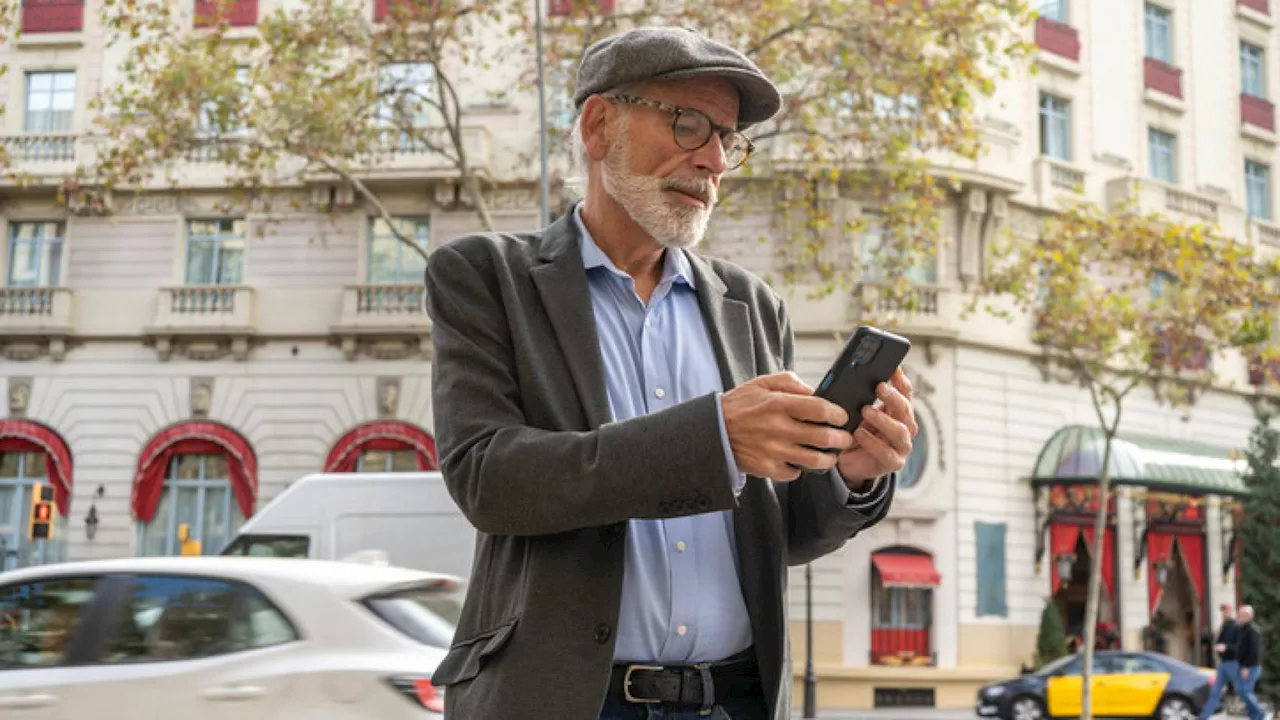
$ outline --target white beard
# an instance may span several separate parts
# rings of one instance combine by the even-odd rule
[[[703,239],[716,201],[717,191],[711,180],[688,178],[660,178],[634,173],[629,170],[629,149],[626,126],[619,128],[619,134],[603,163],[602,181],[605,191],[628,212],[631,218],[655,240],[664,247],[680,249],[693,247]],[[666,196],[667,190],[680,190],[706,199],[706,208],[700,208],[676,202]]]

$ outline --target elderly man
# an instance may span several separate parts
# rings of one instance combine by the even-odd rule
[[[915,433],[910,382],[900,373],[879,388],[879,399],[855,434],[836,429],[848,416],[793,375],[793,338],[785,304],[762,281],[736,266],[691,252],[705,231],[724,174],[744,163],[752,147],[741,129],[770,119],[780,108],[780,92],[745,55],[690,30],[648,27],[604,39],[586,50],[577,79],[578,134],[587,177],[585,200],[541,233],[467,235],[437,249],[429,259],[425,287],[433,323],[435,424],[446,485],[478,533],[473,575],[453,644],[432,679],[446,690],[446,716],[466,720],[573,720],[662,718],[779,719],[790,717],[791,668],[785,624],[787,566],[819,559],[885,516]]]

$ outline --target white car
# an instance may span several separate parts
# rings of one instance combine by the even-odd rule
[[[459,578],[400,568],[349,562],[305,559],[222,557],[157,557],[62,563],[0,573],[0,717],[18,720],[260,720],[288,718],[302,720],[428,720],[443,714],[443,692],[429,683],[452,638],[459,608]]]

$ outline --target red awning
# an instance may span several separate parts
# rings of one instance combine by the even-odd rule
[[[393,451],[416,450],[418,469],[425,471],[438,469],[435,441],[425,430],[401,421],[376,421],[361,425],[347,432],[334,446],[325,463],[325,472],[355,472],[360,454],[365,451]]]
[[[881,576],[881,582],[886,587],[898,587],[931,588],[940,585],[940,575],[934,565],[930,556],[919,554],[874,553],[871,560]]]
[[[68,516],[70,508],[70,497],[73,480],[73,466],[70,452],[65,442],[54,430],[34,421],[13,418],[0,420],[0,452],[27,453],[31,452],[44,453],[46,460],[46,470],[49,479],[55,490],[55,502],[61,515]]]
[[[164,485],[165,475],[173,456],[189,454],[223,454],[226,458],[233,493],[245,518],[252,515],[258,488],[256,455],[246,439],[228,427],[212,421],[188,421],[171,426],[157,434],[140,454],[132,492],[132,505],[134,517],[143,522],[150,522],[156,511]]]

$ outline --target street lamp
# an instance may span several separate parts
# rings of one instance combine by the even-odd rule
[[[816,718],[816,679],[813,658],[813,621],[812,598],[812,571],[811,564],[805,564],[805,571],[806,639],[806,657],[804,681],[803,718]]]
[[[96,510],[96,504],[90,506],[90,508],[85,518],[85,530],[87,539],[91,541],[95,538],[97,528],[99,524],[99,519]]]
[[[1064,585],[1069,584],[1072,574],[1074,562],[1074,555],[1067,553],[1061,553],[1055,557],[1055,563],[1060,583]]]

